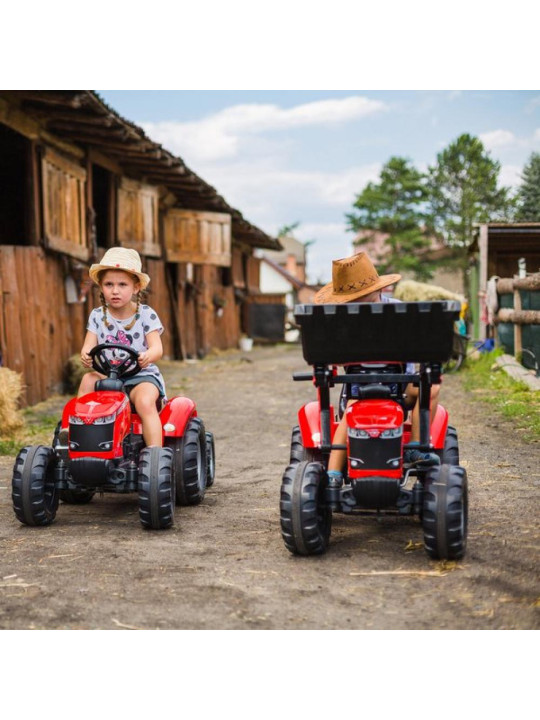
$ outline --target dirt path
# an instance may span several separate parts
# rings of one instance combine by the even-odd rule
[[[292,371],[306,369],[298,347],[262,348],[246,354],[231,352],[195,364],[163,363],[169,395],[184,393],[194,399],[208,428],[216,434],[217,480],[199,507],[178,508],[176,525],[169,531],[147,532],[139,526],[136,495],[97,497],[87,506],[60,505],[55,523],[44,529],[20,526],[11,509],[10,487],[13,458],[0,458],[0,629],[46,628],[93,629],[439,629],[534,629],[539,627],[538,547],[539,445],[525,445],[510,425],[490,417],[475,396],[462,392],[459,375],[446,378],[442,398],[459,433],[462,463],[467,467],[470,486],[469,544],[465,561],[445,567],[426,557],[419,520],[403,517],[367,518],[335,515],[330,550],[324,557],[295,558],[284,548],[279,528],[279,487],[289,452],[290,433],[299,406],[314,396],[311,384],[291,381]]]

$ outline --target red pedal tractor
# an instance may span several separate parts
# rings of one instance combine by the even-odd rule
[[[202,501],[206,488],[213,484],[215,467],[213,434],[207,432],[192,400],[179,396],[171,398],[160,410],[164,447],[146,447],[143,439],[141,419],[133,410],[124,389],[123,380],[139,372],[138,353],[126,345],[107,343],[95,346],[90,352],[94,369],[107,377],[96,382],[95,391],[67,403],[55,433],[52,446],[32,446],[23,448],[15,460],[12,482],[12,497],[14,512],[21,523],[34,526],[48,525],[54,521],[59,502],[79,504],[90,502],[96,492],[138,493],[139,517],[144,528],[163,529],[173,525],[175,505],[195,505]]]
[[[292,431],[290,462],[283,475],[280,506],[281,530],[285,545],[291,553],[303,555],[322,554],[328,549],[333,513],[418,515],[422,524],[425,548],[430,558],[460,559],[466,550],[468,506],[467,473],[460,465],[457,432],[448,422],[448,412],[439,404],[433,424],[430,420],[430,387],[441,382],[441,365],[452,353],[453,321],[459,314],[459,302],[439,302],[375,303],[300,305],[295,308],[295,318],[301,328],[304,359],[313,367],[313,371],[294,373],[294,380],[311,380],[317,389],[318,399],[303,406],[298,413],[299,423]],[[420,429],[420,450],[438,454],[441,464],[428,466],[404,462],[404,452],[410,441],[411,430],[403,395],[408,382],[419,387]],[[347,450],[347,460],[343,487],[329,487],[327,473],[328,459],[332,448]],[[343,396],[337,414],[330,402],[330,388],[341,383],[344,387],[356,384],[358,400],[344,409]],[[347,445],[333,445],[332,440],[343,411],[347,419]],[[404,372],[407,361],[419,365],[413,374]],[[337,364],[346,366],[345,374],[337,374]]]

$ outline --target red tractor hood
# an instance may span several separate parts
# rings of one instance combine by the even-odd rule
[[[86,424],[91,424],[98,418],[105,417],[116,413],[125,407],[128,402],[128,398],[125,393],[114,391],[99,391],[90,393],[79,398],[72,399],[66,406],[64,413],[65,416],[76,416],[82,420]]]

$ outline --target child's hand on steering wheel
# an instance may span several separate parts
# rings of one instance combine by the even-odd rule
[[[81,362],[84,368],[91,368],[92,366],[92,359],[89,354],[85,352],[81,352]]]
[[[146,352],[140,352],[138,358],[138,363],[141,368],[145,368],[146,367],[150,364],[151,360],[148,351],[144,351]]]

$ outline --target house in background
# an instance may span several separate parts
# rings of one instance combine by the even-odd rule
[[[267,250],[257,252],[258,255],[266,258],[282,268],[282,269],[302,283],[306,283],[306,268],[307,256],[306,245],[292,236],[281,236],[279,239],[282,249],[277,251]]]
[[[260,334],[266,332],[265,325],[272,329],[273,334],[281,332],[280,340],[295,341],[299,338],[299,332],[295,325],[293,311],[296,304],[313,302],[313,297],[317,289],[306,282],[306,250],[304,244],[292,237],[287,236],[278,238],[283,247],[283,251],[258,250],[259,262],[259,283],[261,295],[252,297],[251,304],[272,305],[272,310],[268,307],[256,309],[252,308],[253,318],[257,312],[260,318],[257,329],[252,328],[253,338],[259,339]]]
[[[54,91],[0,91],[0,353],[4,365],[22,374],[25,389],[24,404],[32,404],[61,389],[67,358],[80,350],[90,309],[99,303],[96,289],[88,280],[88,266],[101,258],[107,248],[117,245],[136,248],[151,279],[148,301],[159,314],[166,329],[163,338],[165,358],[202,357],[212,349],[237,347],[245,326],[245,307],[252,295],[259,294],[257,248],[281,251],[281,244],[248,221],[181,160],[145,135],[144,131],[115,112],[95,92],[84,90]]]

